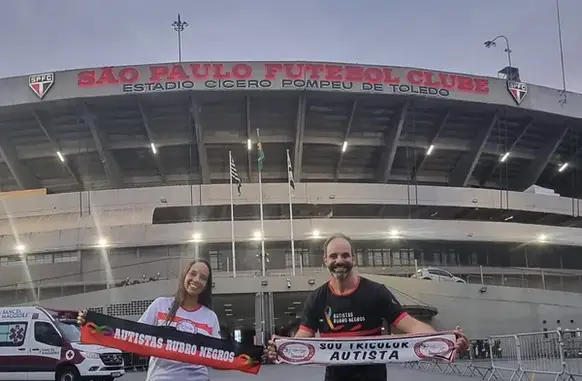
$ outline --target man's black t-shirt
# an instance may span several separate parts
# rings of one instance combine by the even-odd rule
[[[335,293],[328,282],[319,287],[310,294],[305,303],[300,329],[314,333],[318,331],[321,337],[335,337],[380,335],[382,326],[382,318],[390,324],[396,325],[406,314],[399,303],[393,295],[384,285],[359,276],[359,282],[356,288],[349,293],[340,295]],[[327,366],[325,376],[325,381],[385,381],[387,377],[386,364],[377,365],[346,366]]]

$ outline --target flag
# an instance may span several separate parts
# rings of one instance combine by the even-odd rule
[[[237,170],[234,159],[231,155],[230,168],[230,174],[232,181],[236,183],[239,196],[241,196],[241,194],[242,182]]]
[[[295,184],[293,174],[292,166],[290,158],[289,152],[287,149],[287,161],[288,179],[289,185],[294,193],[295,190]]]
[[[265,155],[262,147],[262,143],[260,141],[257,143],[258,157],[258,169],[261,173],[263,169],[263,163],[265,159]]]

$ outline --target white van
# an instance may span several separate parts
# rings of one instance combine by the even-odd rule
[[[75,320],[76,312],[51,310],[39,307],[2,307],[0,311],[0,380],[10,380],[19,381],[30,380],[53,381],[76,381],[81,380],[110,381],[125,374],[122,352],[116,349],[93,345],[80,344],[80,330]]]

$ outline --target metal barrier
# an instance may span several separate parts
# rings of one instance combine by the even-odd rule
[[[428,361],[412,362],[401,364],[406,368],[462,376],[479,378],[483,380],[494,380],[520,381],[524,379],[530,381],[563,380],[567,381],[582,380],[582,330],[563,331],[559,330],[550,331],[491,336],[486,339],[473,340],[469,349],[466,353],[459,355],[456,362],[448,364]],[[126,371],[147,371],[149,358],[125,352],[124,359]]]
[[[524,379],[530,381],[561,380],[582,380],[582,330],[576,330],[568,331],[556,330],[550,331],[491,336],[487,339],[472,341],[469,351],[458,358],[456,362],[449,364],[426,361],[406,363],[402,365],[406,368],[479,378],[483,380],[497,380],[520,381]]]
[[[145,371],[148,369],[149,361],[149,357],[142,356],[131,353],[125,353],[123,354],[125,370],[128,371]]]

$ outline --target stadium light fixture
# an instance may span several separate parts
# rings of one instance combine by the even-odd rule
[[[538,242],[546,242],[547,238],[548,237],[544,234],[540,234],[538,237]]]
[[[508,66],[511,71],[512,67],[511,56],[511,51],[509,41],[507,37],[503,35],[499,35],[493,39],[484,42],[484,46],[487,48],[495,47],[496,45],[495,41],[499,39],[504,39],[506,43],[506,47],[505,52],[507,53],[508,61]]]
[[[252,144],[251,139],[247,139],[247,148],[249,151],[252,150]]]
[[[568,164],[567,162],[563,164],[559,167],[558,172],[562,172],[568,167],[569,163]]]
[[[253,234],[253,238],[256,240],[261,240],[262,238],[262,236],[261,231],[255,231]]]
[[[17,244],[15,247],[15,249],[19,254],[23,254],[26,250],[26,246],[22,244]]]
[[[58,153],[56,153],[60,161],[64,163],[65,162],[65,158],[63,154],[59,151],[56,152]]]
[[[193,242],[201,242],[201,234],[197,232],[195,233],[193,233],[192,238]]]
[[[98,241],[98,246],[102,248],[107,247],[108,243],[108,240],[107,239],[102,237]]]
[[[150,143],[150,145],[152,152],[154,155],[157,154],[157,149],[154,143],[152,143],[154,142]]]
[[[181,16],[178,12],[177,20],[172,23],[172,25],[177,33],[178,41],[178,49],[179,61],[181,64],[182,60],[182,44],[181,39],[182,31],[183,33],[185,27],[189,26],[189,25],[186,21],[182,21]]]
[[[319,230],[315,229],[317,230],[313,230],[312,233],[312,238],[320,238],[321,235]]]
[[[508,158],[510,154],[510,152],[507,152],[500,157],[500,162],[505,162]]]
[[[341,151],[344,152],[347,150],[348,142],[346,141],[344,141],[342,145],[342,147]]]
[[[396,229],[392,229],[390,232],[390,237],[394,239],[399,237],[399,231]]]
[[[426,156],[429,156],[432,152],[434,149],[434,145],[431,144],[428,148],[426,152]]]

